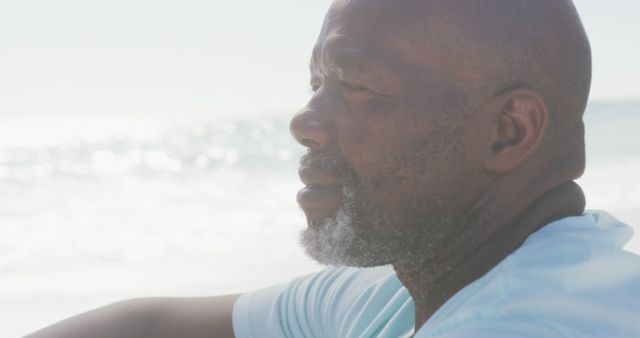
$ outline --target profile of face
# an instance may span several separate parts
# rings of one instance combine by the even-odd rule
[[[307,217],[308,227],[301,233],[301,242],[308,255],[324,264],[370,267],[379,265],[418,263],[443,253],[448,237],[464,235],[460,220],[461,212],[487,179],[482,172],[476,155],[480,146],[469,107],[466,84],[452,64],[435,67],[435,63],[448,61],[452,52],[442,48],[398,42],[408,36],[408,27],[399,24],[407,13],[396,12],[384,1],[335,1],[328,13],[313,52],[310,68],[313,94],[306,106],[292,118],[290,129],[297,141],[309,149],[301,161],[300,176],[306,187],[298,193],[298,202]],[[423,59],[431,59],[433,63],[424,63]]]

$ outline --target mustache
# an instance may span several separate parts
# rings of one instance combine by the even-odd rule
[[[310,150],[300,158],[300,166],[313,168],[325,174],[337,177],[343,180],[348,180],[352,182],[357,181],[355,173],[344,157],[340,156],[334,156],[316,151]]]

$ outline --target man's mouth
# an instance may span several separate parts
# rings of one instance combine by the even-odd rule
[[[298,172],[301,180],[306,186],[298,192],[297,197],[298,204],[304,211],[308,219],[318,221],[334,216],[339,207],[342,195],[342,186],[339,179],[335,176],[330,175],[310,166],[301,166]]]
[[[317,186],[313,187],[307,187],[302,188],[297,195],[297,200],[300,205],[305,209],[312,208],[316,208],[336,204],[338,203],[332,203],[342,195],[342,191],[340,186],[333,186],[321,187]]]
[[[340,186],[340,180],[335,176],[331,174],[328,174],[321,170],[310,166],[303,165],[299,168],[298,173],[301,181],[308,187],[323,187]]]

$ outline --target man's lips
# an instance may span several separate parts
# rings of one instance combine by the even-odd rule
[[[328,187],[305,187],[300,190],[297,195],[297,200],[300,205],[305,209],[312,208],[321,208],[327,206],[333,206],[338,204],[336,203],[329,203],[339,198],[342,193],[340,187],[336,186],[332,186]]]
[[[309,187],[320,187],[339,186],[340,182],[338,178],[334,176],[327,174],[319,170],[309,166],[301,166],[298,171],[299,176],[302,183]]]
[[[339,179],[334,176],[326,174],[314,168],[307,166],[303,166],[298,171],[301,180],[306,186],[297,193],[297,201],[306,214],[308,219],[321,220],[333,216],[338,209],[342,192],[342,188]]]

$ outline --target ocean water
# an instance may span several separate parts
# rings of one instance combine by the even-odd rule
[[[222,118],[206,120],[108,117],[72,117],[4,118],[0,127],[0,316],[0,337],[17,337],[73,314],[126,298],[149,296],[198,296],[242,292],[274,284],[322,268],[303,255],[297,243],[298,232],[304,227],[304,217],[295,204],[295,193],[301,187],[296,175],[297,160],[303,149],[292,141],[288,131],[288,116],[270,116],[248,118]],[[580,183],[586,192],[589,208],[604,209],[630,224],[640,224],[640,137],[636,134],[640,123],[640,102],[590,104],[585,120],[587,125],[588,168]],[[639,236],[629,245],[628,250],[640,252]]]

